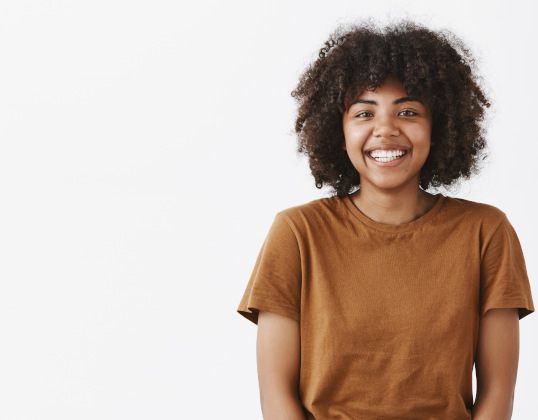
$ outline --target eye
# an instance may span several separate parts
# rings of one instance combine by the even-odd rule
[[[418,113],[414,111],[410,110],[403,110],[399,112],[401,113],[399,114],[405,113],[407,113],[403,115],[408,117],[410,116],[414,116],[418,115]],[[367,117],[372,116],[372,113],[369,111],[363,111],[359,113],[354,116],[359,118],[363,117]],[[365,114],[369,114],[370,115],[365,115]]]
[[[409,110],[402,110],[401,112],[405,113],[408,112],[412,113],[412,115],[404,115],[407,116],[413,116],[418,115],[415,111]]]
[[[364,111],[359,113],[355,116],[358,117],[359,117],[364,114],[370,114],[372,113],[368,111]]]

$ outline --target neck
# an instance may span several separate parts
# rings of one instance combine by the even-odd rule
[[[378,189],[367,184],[361,186],[359,190],[351,195],[351,199],[359,210],[368,217],[377,222],[395,225],[406,223],[415,220],[430,210],[435,203],[435,196],[428,193],[416,186],[410,186],[396,190]]]

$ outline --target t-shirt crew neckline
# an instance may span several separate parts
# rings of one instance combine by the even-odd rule
[[[366,225],[377,230],[392,233],[408,232],[416,229],[428,222],[439,212],[446,198],[442,193],[435,194],[436,200],[433,206],[425,213],[419,217],[411,221],[397,225],[390,224],[386,223],[378,222],[370,218],[360,211],[353,202],[350,195],[346,195],[343,200],[345,205],[356,218]]]

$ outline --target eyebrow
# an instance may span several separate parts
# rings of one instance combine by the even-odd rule
[[[414,101],[422,103],[418,98],[409,96],[404,96],[393,101],[393,104],[401,104],[399,103]],[[377,102],[373,100],[356,99],[351,103],[350,107],[351,106],[358,103],[369,104],[375,105],[379,104]]]

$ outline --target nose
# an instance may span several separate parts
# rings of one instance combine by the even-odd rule
[[[395,124],[393,119],[389,116],[385,116],[378,119],[373,132],[374,137],[384,137],[397,136],[400,134],[398,126]]]

